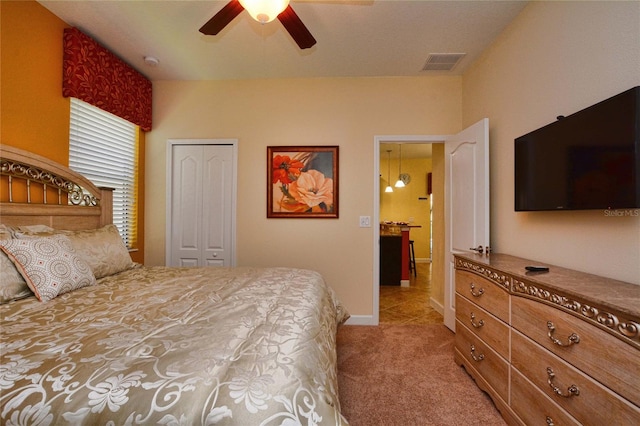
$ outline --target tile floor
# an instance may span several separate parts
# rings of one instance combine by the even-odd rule
[[[380,286],[380,311],[379,320],[380,324],[443,324],[443,319],[442,315],[433,309],[430,304],[431,263],[417,263],[417,278],[411,274],[410,287],[390,286]]]

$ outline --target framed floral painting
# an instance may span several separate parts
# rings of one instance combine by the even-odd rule
[[[268,146],[267,151],[267,218],[338,218],[338,178],[339,146]]]

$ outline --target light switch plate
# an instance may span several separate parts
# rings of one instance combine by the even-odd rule
[[[359,221],[360,227],[371,227],[371,217],[369,216],[360,216]]]

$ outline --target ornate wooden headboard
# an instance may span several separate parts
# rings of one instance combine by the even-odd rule
[[[7,145],[0,145],[0,223],[10,226],[44,224],[57,229],[75,230],[97,228],[112,222],[112,209],[113,197],[111,189],[98,188],[81,175],[62,165],[39,155]]]

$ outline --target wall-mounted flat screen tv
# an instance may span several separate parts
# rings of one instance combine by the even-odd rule
[[[640,85],[566,117],[558,117],[557,121],[515,139],[515,211],[614,209],[640,208]]]

